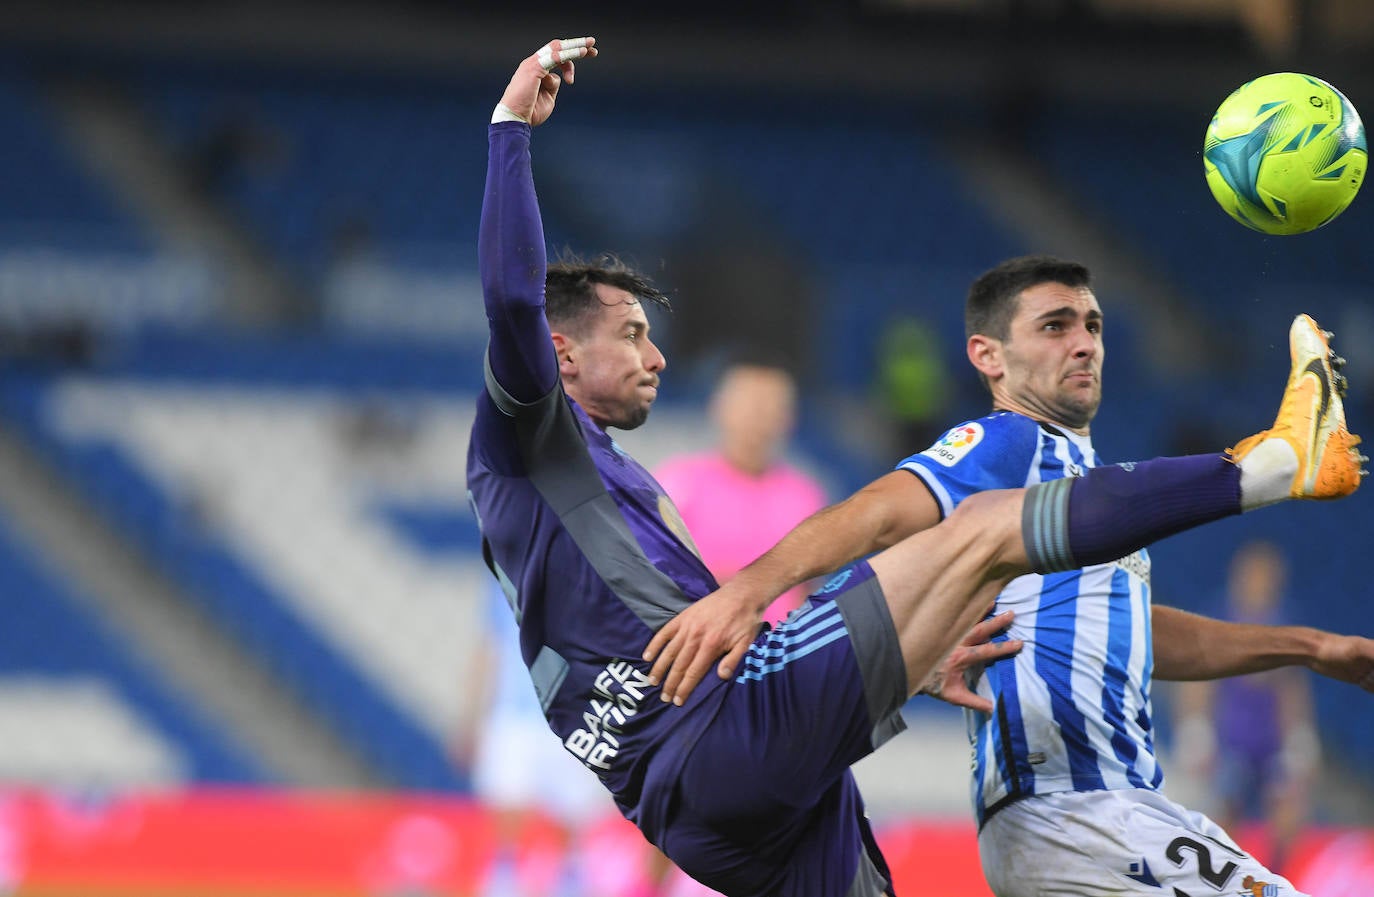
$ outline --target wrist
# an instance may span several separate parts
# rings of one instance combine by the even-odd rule
[[[729,580],[733,588],[737,590],[742,602],[748,609],[761,616],[778,596],[787,591],[789,585],[778,581],[777,577],[758,572],[746,567]]]
[[[529,119],[521,115],[503,103],[498,103],[493,112],[491,120],[491,124],[495,124],[503,122],[521,122],[526,124],[530,123]]]

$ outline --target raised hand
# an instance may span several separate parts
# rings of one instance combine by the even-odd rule
[[[992,642],[994,636],[1006,630],[1013,622],[1014,612],[1008,611],[985,620],[973,627],[964,641],[945,657],[923,684],[918,693],[934,697],[954,705],[988,713],[993,711],[992,702],[979,696],[967,686],[964,671],[1019,653],[1024,643],[1019,640]]]
[[[521,62],[501,99],[501,105],[512,114],[536,126],[547,120],[552,113],[560,86],[565,79],[570,85],[575,78],[574,60],[597,57],[598,51],[593,37],[580,37],[571,39],[555,39]]]

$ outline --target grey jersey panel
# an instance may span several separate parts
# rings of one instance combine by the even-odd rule
[[[560,384],[535,403],[523,404],[511,397],[496,380],[487,361],[485,365],[486,389],[499,409],[515,420],[517,437],[531,483],[554,511],[583,554],[611,590],[653,632],[691,603],[672,579],[652,564],[631,532],[614,498],[610,495],[590,455],[584,434]]]
[[[908,698],[906,670],[894,624],[878,580],[874,576],[840,596],[835,602],[849,633],[863,681],[869,719],[876,720],[870,741],[875,749],[905,729],[905,722],[899,713]]]
[[[569,673],[569,663],[560,655],[547,645],[542,647],[534,662],[529,668],[530,674],[543,712],[547,714],[555,699],[558,691]]]
[[[890,884],[870,858],[867,851],[859,851],[858,866],[855,877],[844,897],[884,897],[889,893],[888,889]]]

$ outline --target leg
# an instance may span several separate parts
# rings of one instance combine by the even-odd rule
[[[666,894],[670,876],[676,869],[672,861],[658,848],[650,843],[648,852],[645,858],[645,866],[646,886],[645,897],[662,897]]]
[[[870,560],[892,616],[906,669],[908,695],[913,694],[925,681],[938,663],[988,611],[999,592],[1015,577],[1031,571],[1023,542],[1021,520],[1025,490],[1000,490],[973,495],[960,504],[949,518],[935,527],[903,540]]]
[[[869,566],[861,561],[836,575],[785,622],[753,643],[735,679],[724,690],[718,711],[677,770],[665,774],[675,792],[672,819],[660,832],[646,832],[687,874],[726,894],[786,894],[790,897],[879,896],[887,886],[886,865],[865,824],[862,800],[849,768],[904,727],[898,711],[907,698],[901,653],[884,598]]]
[[[1163,459],[1096,469],[1077,481],[1058,480],[1032,487],[1027,500],[1027,549],[1036,572],[1064,570],[1110,561],[1165,537],[1215,519],[1263,507],[1289,498],[1326,500],[1344,497],[1358,489],[1367,459],[1356,450],[1361,440],[1346,429],[1342,399],[1346,380],[1332,368],[1343,362],[1329,349],[1328,336],[1309,316],[1299,315],[1290,328],[1290,373],[1274,426],[1246,439],[1223,455]]]
[[[912,536],[870,559],[896,628],[906,669],[909,695],[920,687],[944,656],[984,614],[1007,583],[1022,574],[1068,569],[1115,560],[1170,534],[1240,512],[1237,469],[1218,455],[1148,461],[1128,471],[1118,467],[1091,470],[1083,478],[1058,480],[1024,490],[999,490],[977,494],[962,502],[950,517],[935,527]],[[1104,525],[1084,525],[1100,519]]]

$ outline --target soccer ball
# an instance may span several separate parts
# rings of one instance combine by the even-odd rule
[[[1314,230],[1335,218],[1349,205],[1360,188],[1367,165],[1366,136],[1356,109],[1335,87],[1316,77],[1294,73],[1274,73],[1245,83],[1222,102],[1206,131],[1203,156],[1206,181],[1219,205],[1241,224],[1266,234],[1294,234]]]

